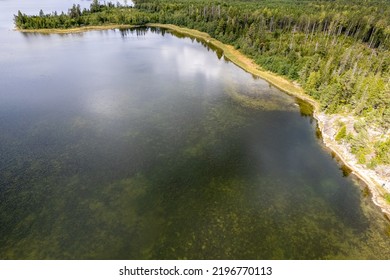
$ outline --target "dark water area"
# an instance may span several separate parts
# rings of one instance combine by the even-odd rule
[[[316,136],[316,122],[296,100],[227,61],[221,53],[194,39],[174,35],[163,29],[112,30],[63,35],[23,34],[12,30],[12,14],[20,10],[38,14],[41,4],[49,10],[66,10],[74,1],[6,1],[0,1],[0,183],[0,259],[390,259],[390,224],[372,202],[364,187],[351,175],[346,174]],[[88,6],[90,2],[80,1],[81,5]]]

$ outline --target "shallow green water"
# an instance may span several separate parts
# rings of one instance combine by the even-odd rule
[[[390,224],[372,203],[363,186],[354,183],[351,176],[345,177],[340,167],[316,139],[316,122],[297,107],[297,101],[224,60],[221,54],[190,38],[179,38],[160,30],[97,31],[71,35],[25,35],[8,30],[8,20],[1,24],[0,67],[1,90],[0,96],[0,259],[326,259],[388,259],[390,255]],[[0,5],[6,5],[4,11],[15,9],[11,1],[3,1]]]

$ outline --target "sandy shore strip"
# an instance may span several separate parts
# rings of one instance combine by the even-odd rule
[[[321,112],[319,103],[311,97],[307,95],[301,87],[281,76],[261,69],[259,65],[236,49],[232,45],[227,45],[211,37],[209,34],[192,29],[184,28],[169,24],[149,24],[146,26],[165,28],[186,35],[200,39],[222,50],[225,57],[244,70],[265,80],[274,86],[283,91],[308,103],[313,106],[313,117],[317,120],[318,126],[321,132],[323,142],[327,148],[334,152],[340,161],[351,170],[353,174],[365,183],[371,192],[374,204],[381,208],[382,212],[390,218],[390,205],[385,198],[385,194],[390,193],[390,178],[381,176],[373,170],[367,169],[362,165],[357,163],[355,156],[349,152],[347,146],[339,143],[334,139],[338,129],[335,125],[334,119],[339,117],[336,114],[331,116]]]
[[[336,115],[328,115],[321,112],[319,103],[311,97],[307,95],[300,86],[276,74],[261,69],[259,65],[236,49],[232,45],[227,45],[211,37],[209,34],[192,29],[185,28],[170,24],[148,24],[145,26],[163,28],[205,41],[205,42],[222,50],[225,57],[244,70],[263,79],[284,92],[308,103],[313,106],[313,117],[317,120],[318,126],[321,132],[323,142],[327,148],[331,150],[345,166],[352,170],[352,173],[365,183],[371,192],[374,204],[381,208],[382,212],[390,218],[390,205],[386,200],[384,196],[390,193],[390,176],[385,177],[372,170],[368,169],[362,165],[357,163],[355,156],[349,152],[347,146],[339,143],[334,139],[337,130],[334,119],[339,117]],[[127,25],[113,24],[115,25],[88,26],[66,29],[45,29],[17,30],[22,32],[31,33],[62,34],[73,33],[77,33],[95,30],[124,29],[138,27],[135,25]]]

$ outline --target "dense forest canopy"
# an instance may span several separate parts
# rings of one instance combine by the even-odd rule
[[[167,23],[195,29],[206,32],[224,43],[231,44],[253,59],[263,68],[286,77],[299,83],[307,93],[319,101],[323,109],[328,113],[347,113],[360,119],[353,134],[346,133],[338,138],[348,140],[354,153],[358,156],[360,162],[374,166],[381,163],[390,164],[390,138],[368,145],[367,130],[371,126],[380,127],[386,136],[390,128],[390,0],[330,0],[326,1],[304,0],[173,0],[135,0],[133,8],[126,5],[108,3],[102,4],[94,0],[89,10],[82,10],[76,4],[66,13],[59,14],[55,13],[45,14],[42,10],[39,16],[27,16],[19,11],[15,18],[15,24],[20,29],[65,28],[113,23],[141,25],[149,23]],[[367,157],[375,149],[375,156]]]

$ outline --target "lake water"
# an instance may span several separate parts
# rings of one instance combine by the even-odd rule
[[[20,1],[2,0],[0,7],[0,259],[386,259],[390,258],[390,224],[371,200],[366,188],[346,174],[316,136],[316,122],[296,100],[226,61],[222,54],[191,38],[177,36],[159,29],[110,30],[64,35],[23,34],[13,30],[12,16],[19,10],[37,14],[42,7],[45,12],[66,10],[75,1]],[[84,8],[91,2],[79,1]]]

